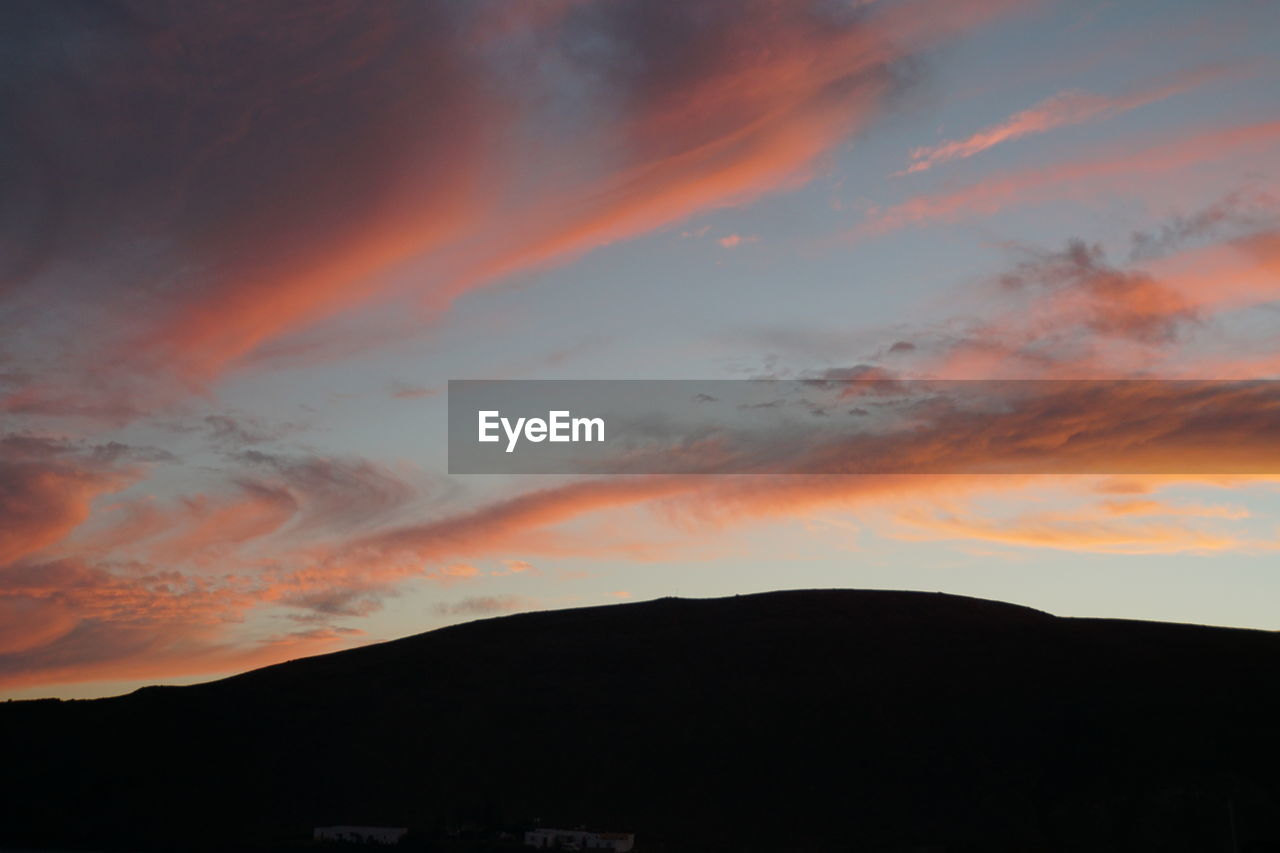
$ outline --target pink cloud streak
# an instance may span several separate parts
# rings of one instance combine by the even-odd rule
[[[964,139],[946,141],[935,146],[922,146],[911,150],[912,165],[893,176],[899,176],[925,171],[941,163],[971,157],[1003,143],[1057,128],[1115,116],[1216,81],[1236,72],[1232,69],[1214,66],[1175,75],[1156,86],[1116,96],[1101,95],[1077,90],[1065,91],[1047,98],[999,123],[983,129]]]

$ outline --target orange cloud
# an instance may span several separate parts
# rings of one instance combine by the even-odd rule
[[[908,2],[836,25],[802,4],[752,2],[717,2],[700,8],[699,17],[724,15],[720,25],[710,29],[679,12],[652,6],[638,14],[653,26],[637,27],[624,15],[614,22],[628,29],[609,32],[611,38],[636,41],[633,47],[643,55],[654,49],[665,52],[660,68],[647,69],[622,92],[625,109],[621,120],[589,139],[592,147],[566,159],[589,163],[594,149],[622,153],[609,170],[567,192],[555,191],[536,197],[533,206],[515,209],[515,225],[484,236],[480,258],[464,266],[451,286],[430,297],[440,307],[461,293],[512,273],[569,260],[589,250],[674,223],[703,210],[746,203],[772,191],[796,186],[808,180],[817,160],[835,144],[873,121],[893,86],[895,65],[921,49],[1026,5],[1022,0],[981,0],[960,11],[954,4]],[[684,43],[670,34],[690,26],[707,38]],[[670,54],[672,42],[681,45],[679,54]]]
[[[218,60],[228,31],[197,19],[152,32],[136,65],[106,69],[83,114],[121,116],[77,163],[62,243],[94,247],[98,228],[111,245],[135,245],[121,235],[163,236],[165,277],[136,275],[131,262],[114,271],[128,284],[100,303],[127,335],[67,356],[101,359],[102,368],[73,374],[104,386],[131,370],[144,381],[99,402],[44,376],[3,399],[8,411],[112,412],[123,420],[145,410],[148,386],[172,376],[198,386],[292,332],[388,296],[379,273],[426,252],[440,267],[419,295],[438,307],[473,287],[804,182],[836,144],[875,119],[895,88],[897,64],[959,29],[1017,4],[903,2],[828,21],[809,5],[751,1],[699,5],[630,3],[484,16],[483,26],[454,28],[420,4],[331,4],[245,29],[260,33],[223,87],[191,88]],[[221,487],[176,501],[130,497],[85,526],[93,501],[134,482],[134,468],[82,450],[0,455],[0,683],[162,676],[239,668],[346,641],[352,629],[326,626],[237,645],[235,626],[265,607],[302,621],[367,615],[407,577],[444,584],[484,582],[472,560],[486,554],[653,554],[641,513],[678,530],[951,494],[962,498],[1038,479],[941,475],[609,478],[556,485],[447,515],[426,515],[415,488],[390,471],[358,460],[298,458],[239,449]],[[1132,363],[1109,358],[1117,352],[1161,352],[1211,314],[1274,299],[1278,245],[1273,232],[1120,270],[1082,244],[1035,259],[1004,290],[1032,304],[1032,322],[1000,315],[951,348],[912,343],[909,350],[951,369],[1036,365],[1046,375]],[[1092,399],[1047,395],[996,417],[927,420],[918,433],[871,448],[905,469],[931,470],[939,459],[975,466],[999,457],[992,447],[1067,448],[1069,464],[1097,470],[1194,468],[1182,481],[1207,482],[1218,469],[1252,470],[1277,463],[1271,403],[1257,395],[1217,398],[1213,424],[1186,415],[1186,399],[1118,390]],[[1024,201],[1064,196],[1275,145],[1280,125],[1271,123],[1215,131],[1033,172],[1008,173],[953,193],[921,197],[883,213],[878,228],[954,219]],[[997,522],[961,512],[918,520],[927,534],[1078,548],[1204,550],[1248,545],[1243,539],[1183,528],[1175,518],[1233,520],[1229,510],[1183,508],[1116,496],[1092,515],[1035,515]],[[537,110],[545,95],[536,74],[511,86],[470,52],[478,39],[506,38],[518,26],[557,27],[577,13],[574,27],[612,49],[559,58],[595,103],[562,128]],[[937,163],[1040,128],[1127,107],[1075,97],[924,160]],[[23,118],[38,127],[42,108],[71,120],[76,81],[54,76]],[[805,448],[814,471],[835,473],[867,452],[868,444],[841,440]],[[135,106],[114,110],[116,93],[137,90],[166,100],[155,127],[134,126]],[[450,613],[496,612],[524,605],[501,597],[473,596]],[[1064,328],[1107,350],[1050,349]],[[1114,496],[1149,492],[1154,475],[1112,486]],[[52,260],[32,256],[23,274],[37,283]],[[1154,438],[1172,439],[1158,455],[1142,455]],[[1134,421],[1144,408],[1178,417]],[[548,151],[573,170],[547,171]],[[136,212],[107,197],[136,201]]]
[[[566,483],[427,522],[396,526],[328,547],[312,544],[298,550],[277,536],[264,561],[245,561],[232,552],[224,553],[222,574],[155,569],[145,563],[105,566],[70,560],[11,567],[0,576],[0,589],[15,599],[48,601],[60,608],[58,621],[49,613],[50,648],[63,640],[68,612],[100,632],[151,623],[161,632],[180,624],[202,633],[263,605],[282,605],[333,616],[368,614],[391,585],[411,576],[450,582],[480,577],[475,565],[448,561],[522,548],[527,553],[624,553],[645,528],[623,525],[601,530],[567,528],[590,514],[646,507],[686,531],[761,517],[802,516],[819,507],[887,506],[925,494],[966,496],[1007,491],[1012,485],[1043,482],[1032,476],[992,477],[928,474],[855,477],[817,474],[718,478],[682,477],[621,477]],[[1151,469],[1207,472],[1280,464],[1273,446],[1274,425],[1264,399],[1246,388],[1217,397],[1205,396],[1211,386],[1107,385],[1055,385],[1056,393],[1031,395],[1012,408],[979,418],[940,408],[914,432],[877,443],[849,436],[807,449],[814,470],[838,471],[871,452],[908,470],[946,465],[977,466],[1011,451],[1058,451],[1077,470]],[[1175,514],[1148,501],[1109,497],[1104,519],[1039,518],[1004,535],[1007,539],[1067,548],[1070,542],[1106,549],[1173,547],[1202,550],[1246,543],[1207,532],[1175,538],[1177,524],[1123,521]],[[185,564],[196,567],[208,540],[200,513],[219,519],[224,504],[190,500],[181,506],[199,518],[160,543],[171,547],[174,564],[184,562],[178,542],[193,550]],[[1225,510],[1184,509],[1187,516],[1232,518]],[[971,518],[957,515],[946,531],[954,537]],[[303,513],[315,501],[300,491],[295,503]],[[998,531],[970,525],[978,538],[994,538]],[[1162,455],[1150,456],[1154,438],[1164,442]],[[509,570],[526,568],[527,560],[509,560]],[[1204,480],[1207,474],[1181,476],[1182,481]],[[1113,490],[1116,494],[1141,493],[1144,489]],[[1137,545],[1121,545],[1128,533]]]
[[[300,508],[289,491],[252,484],[241,495],[231,501],[214,501],[205,496],[184,499],[180,517],[171,519],[171,526],[149,542],[147,550],[151,560],[163,564],[186,562],[205,565],[219,565],[235,549],[252,540],[261,538],[277,531],[293,518]]]
[[[237,456],[247,467],[238,469],[225,492],[184,496],[166,504],[150,496],[125,500],[103,507],[93,523],[63,542],[60,553],[84,557],[107,553],[170,566],[219,566],[228,571],[243,561],[235,555],[250,543],[277,534],[276,543],[311,537],[315,535],[340,536],[347,530],[387,519],[411,504],[418,495],[412,486],[391,471],[365,460],[335,457],[277,455],[251,449]]]
[[[1168,554],[1187,553],[1208,554],[1245,548],[1275,548],[1276,542],[1252,542],[1234,533],[1210,530],[1164,518],[1133,521],[1131,516],[1155,516],[1229,518],[1236,517],[1226,508],[1178,507],[1147,501],[1141,507],[1107,504],[1070,512],[1043,512],[1023,514],[1010,519],[992,519],[963,514],[904,509],[894,515],[904,529],[895,534],[901,538],[919,540],[952,539],[978,541],[1011,546],[1112,554]]]
[[[91,504],[96,497],[123,489],[140,474],[136,467],[115,465],[62,441],[12,435],[0,438],[0,566],[38,551],[61,540],[89,517]]]
[[[139,498],[120,502],[115,517],[57,543],[70,527],[64,520],[44,529],[46,559],[13,563],[0,571],[0,607],[22,630],[0,633],[0,682],[14,685],[72,679],[143,677],[210,672],[279,659],[297,644],[317,651],[350,636],[336,629],[286,637],[248,650],[230,641],[230,628],[260,608],[275,607],[305,620],[365,616],[404,579],[417,577],[437,583],[480,582],[481,573],[469,560],[485,554],[616,554],[643,557],[654,532],[627,513],[641,513],[687,534],[757,518],[804,517],[817,508],[889,507],[952,495],[961,500],[1047,482],[1039,477],[914,474],[886,476],[617,477],[565,483],[424,522],[402,523],[401,511],[414,505],[415,492],[387,470],[356,460],[293,457],[246,450],[226,492],[169,503]],[[1170,507],[1145,496],[1163,482],[1254,482],[1220,472],[1276,470],[1274,405],[1262,387],[1215,394],[1213,385],[1120,384],[1097,386],[1064,383],[1018,400],[1015,406],[979,417],[937,408],[912,432],[877,442],[845,435],[805,448],[806,471],[836,472],[869,455],[907,470],[975,469],[1012,451],[1061,453],[1068,470],[1185,472],[1164,480],[1152,473],[1102,482],[1107,498],[1089,514],[1033,514],[993,521],[963,510],[903,517],[917,536],[1114,553],[1165,553],[1264,548],[1266,543],[1200,526],[1205,520],[1234,521],[1240,513],[1229,508]],[[1235,260],[1249,281],[1207,307],[1150,296],[1165,280],[1131,279],[1080,247],[1019,267],[1005,287],[1047,295],[1058,317],[1109,334],[1161,342],[1171,336],[1151,333],[1184,314],[1259,299],[1248,264],[1273,264],[1275,240],[1263,234],[1234,245],[1226,255],[1213,246],[1186,257]],[[9,463],[71,464],[109,479],[120,451],[87,451],[60,443],[26,439],[7,443]],[[53,505],[86,506],[72,479]],[[1089,296],[1081,305],[1058,299],[1061,285]],[[581,521],[606,512],[619,523],[589,528]],[[508,560],[508,571],[526,567],[524,560]],[[1173,278],[1178,254],[1164,260]],[[312,530],[299,540],[291,531]]]
[[[68,634],[79,621],[73,613],[60,603],[32,597],[11,596],[0,598],[0,655],[20,653],[47,645]]]
[[[215,632],[194,630],[180,625],[101,628],[91,624],[82,624],[79,629],[63,637],[61,641],[24,654],[16,668],[13,660],[0,653],[0,686],[12,691],[36,686],[105,681],[227,675],[328,651],[350,640],[345,633],[323,631],[309,635],[305,632],[287,638],[273,637],[249,645],[220,640]]]
[[[57,43],[91,35],[104,49],[83,62],[61,63],[16,40],[12,70],[20,81],[5,106],[7,119],[23,129],[19,158],[36,164],[12,190],[32,202],[31,216],[42,226],[17,283],[83,303],[85,329],[56,329],[68,343],[59,355],[72,378],[82,378],[84,365],[112,365],[106,390],[85,382],[83,391],[155,397],[166,379],[203,383],[267,340],[368,300],[378,289],[371,276],[413,253],[429,249],[472,221],[481,184],[499,162],[486,147],[507,119],[486,83],[478,53],[457,37],[453,11],[440,6],[392,0],[374,5],[337,1],[301,11],[245,3],[231,8],[140,9],[109,26],[91,12],[35,13],[24,23]],[[85,300],[83,269],[92,269],[92,291],[111,296]],[[156,246],[135,257],[120,257],[120,245]]]
[[[111,412],[121,419],[207,383],[283,336],[390,296],[388,270],[427,255],[436,272],[419,295],[439,308],[469,289],[674,223],[701,211],[736,204],[806,181],[825,152],[873,119],[895,86],[896,65],[941,40],[1021,5],[1021,0],[983,0],[958,13],[953,4],[909,2],[849,15],[819,3],[716,2],[699,4],[555,3],[542,13],[496,14],[491,8],[392,1],[380,4],[338,3],[288,15],[257,4],[218,14],[193,8],[154,22],[144,16],[107,34],[113,58],[84,86],[78,66],[38,76],[44,58],[31,57],[30,79],[13,111],[33,139],[58,115],[60,138],[94,140],[68,151],[45,148],[28,152],[48,176],[77,175],[64,199],[49,195],[47,247],[23,263],[30,286],[71,287],[55,267],[61,257],[84,256],[95,271],[94,289],[115,295],[93,303],[85,334],[54,330],[76,344],[56,354],[66,381],[25,383],[0,400],[10,411]],[[485,43],[532,29],[554,29],[561,38],[537,40],[546,49],[584,39],[602,50],[563,49],[558,73],[575,78],[567,96],[550,79],[493,62]],[[36,22],[71,39],[94,20],[51,15]],[[154,255],[112,263],[104,256],[112,246],[163,245]],[[78,128],[100,114],[120,117],[107,134]],[[81,384],[87,364],[102,366],[103,380]],[[16,187],[17,195],[41,196],[41,185]],[[573,168],[549,172],[548,156]],[[599,103],[574,103],[580,88]]]
[[[0,520],[6,559],[0,566],[0,610],[7,627],[0,631],[0,683],[10,686],[59,680],[170,674],[189,655],[191,672],[217,672],[285,658],[284,645],[318,651],[350,636],[354,629],[335,627],[270,638],[271,650],[245,650],[228,637],[253,609],[272,603],[305,608],[307,614],[337,616],[366,610],[389,575],[308,575],[296,569],[309,559],[296,540],[301,533],[309,548],[319,547],[316,535],[339,537],[387,521],[418,496],[416,491],[390,472],[360,460],[275,455],[247,450],[237,456],[246,468],[231,474],[225,491],[164,501],[151,497],[129,497],[115,503],[85,525],[93,498],[123,488],[138,477],[144,451],[113,445],[88,448],[70,442],[11,436],[0,441],[0,469],[14,502],[0,502]],[[444,573],[450,578],[464,576],[455,568]]]
[[[1014,115],[1002,122],[979,131],[966,139],[948,141],[935,146],[922,146],[911,151],[912,164],[897,176],[925,171],[941,163],[970,157],[1003,143],[1061,127],[1114,116],[1167,98],[1220,79],[1234,72],[1224,67],[1208,67],[1178,74],[1156,86],[1117,96],[1107,96],[1078,91],[1062,92]]]
[[[481,572],[472,563],[455,561],[520,548],[525,554],[624,552],[645,528],[624,525],[601,531],[571,525],[591,514],[648,508],[660,518],[688,531],[768,517],[806,516],[819,507],[890,507],[918,502],[920,495],[961,499],[1047,481],[1029,476],[948,476],[939,474],[864,476],[608,477],[553,486],[424,523],[403,524],[329,546],[293,547],[277,533],[240,541],[275,542],[261,560],[243,560],[224,536],[210,540],[201,519],[160,540],[174,559],[197,570],[160,569],[144,562],[94,564],[79,558],[16,564],[0,570],[0,601],[34,639],[3,635],[8,651],[0,651],[0,682],[12,686],[72,679],[156,677],[224,670],[329,647],[349,635],[333,629],[244,649],[225,639],[227,627],[265,605],[290,608],[306,618],[358,617],[375,609],[392,584],[413,576],[440,582],[477,581]],[[1197,464],[1216,469],[1221,463],[1280,464],[1273,438],[1275,424],[1246,392],[1215,401],[1215,423],[1194,418],[1132,418],[1134,410],[1167,415],[1172,409],[1148,385],[1090,397],[1038,396],[988,419],[968,420],[941,409],[928,427],[873,448],[901,464],[931,466],[939,460],[958,460],[961,465],[992,458],[993,447],[1068,447],[1073,465],[1122,466],[1133,457],[1157,467],[1171,459],[1141,460],[1142,448],[1154,435],[1173,436]],[[966,514],[902,516],[921,535],[1118,553],[1205,551],[1258,546],[1245,539],[1172,521],[1171,517],[1230,521],[1237,513],[1222,508],[1179,507],[1176,511],[1114,487],[1096,516],[1032,515],[1000,523]],[[865,458],[866,444],[850,438],[810,448],[812,462],[838,472],[849,459]],[[230,547],[216,575],[201,571],[199,556],[210,541]],[[219,519],[226,505],[207,501],[185,501],[184,511]],[[1231,439],[1208,447],[1198,437],[1205,428],[1219,436],[1225,423]],[[509,570],[526,569],[527,560],[507,560]],[[460,605],[459,614],[498,603]],[[301,512],[310,504],[305,492],[296,500]],[[195,550],[184,559],[179,544]]]
[[[1222,324],[1236,312],[1270,303],[1280,296],[1280,243],[1274,230],[1264,230],[1243,237],[1177,251],[1153,261],[1125,266],[1111,264],[1099,247],[1073,241],[1057,252],[1025,251],[1027,259],[996,280],[997,300],[982,319],[914,342],[910,351],[914,368],[926,375],[972,378],[1039,376],[1049,378],[1148,376],[1225,379],[1269,376],[1280,370],[1280,359],[1267,342],[1226,332]],[[1213,344],[1192,360],[1185,357],[1186,348],[1199,340]]]
[[[1109,152],[1094,157],[1030,169],[1001,173],[957,190],[919,196],[871,214],[867,220],[850,231],[848,236],[855,239],[878,235],[909,226],[921,226],[933,223],[952,223],[979,216],[988,216],[1016,205],[1063,198],[1079,198],[1099,189],[1109,192],[1141,186],[1152,177],[1187,169],[1204,163],[1261,152],[1271,152],[1280,142],[1280,122],[1273,121],[1204,131],[1170,141],[1157,143],[1134,152],[1132,144],[1123,151]]]

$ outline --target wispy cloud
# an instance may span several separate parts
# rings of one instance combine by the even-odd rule
[[[892,89],[894,65],[941,34],[932,18],[914,13],[824,17],[819,3],[717,2],[698,4],[557,4],[555,14],[510,20],[511,27],[554,28],[558,38],[538,40],[573,86],[615,109],[582,110],[541,75],[512,71],[530,56],[497,63],[481,45],[508,32],[482,4],[393,3],[331,4],[299,13],[253,4],[234,12],[188,7],[170,16],[151,6],[113,20],[85,11],[11,13],[5,27],[12,86],[0,107],[6,124],[23,128],[16,157],[35,165],[5,195],[27,205],[21,215],[0,215],[0,241],[23,250],[8,278],[13,289],[54,289],[68,299],[87,285],[67,270],[77,258],[93,258],[93,288],[116,296],[96,301],[82,328],[47,330],[74,343],[55,354],[63,372],[44,390],[23,387],[0,400],[5,407],[67,407],[69,386],[85,397],[142,398],[203,387],[274,340],[389,296],[380,274],[415,257],[452,257],[450,272],[420,295],[441,306],[472,287],[803,181],[817,157],[872,120]],[[106,47],[74,62],[59,62],[57,48],[89,32]],[[541,165],[547,136],[571,170],[547,175]],[[109,364],[107,380],[84,383],[85,366]],[[137,257],[115,257],[130,244],[166,247]],[[120,116],[105,134],[96,116]],[[978,13],[1015,4],[987,0]],[[528,135],[526,146],[503,142]],[[56,135],[57,147],[35,142]]]
[[[122,496],[86,524],[92,500],[132,484],[145,471],[147,454],[34,436],[12,436],[0,444],[12,501],[0,501],[8,564],[0,568],[0,614],[13,629],[0,630],[0,683],[10,686],[96,678],[153,677],[223,671],[340,646],[355,637],[341,622],[368,618],[409,581],[476,590],[440,611],[453,617],[528,608],[529,602],[480,588],[500,581],[474,561],[493,558],[504,572],[532,579],[538,558],[586,555],[644,559],[665,536],[687,544],[724,527],[858,507],[896,518],[900,536],[1107,553],[1199,553],[1265,549],[1266,542],[1231,527],[1247,520],[1236,509],[1157,500],[1154,492],[1181,483],[1258,482],[1265,478],[1199,473],[1102,478],[1095,503],[1077,511],[990,516],[974,508],[980,497],[1062,486],[1062,478],[925,474],[855,477],[832,474],[727,477],[619,477],[567,482],[453,511],[434,507],[399,473],[360,459],[246,449],[226,456],[221,487],[171,500]],[[1054,378],[1108,366],[1111,376],[1122,375],[1115,359],[1098,357],[1095,347],[1109,340],[1155,353],[1177,353],[1189,337],[1209,333],[1217,313],[1275,298],[1275,266],[1280,244],[1264,232],[1167,255],[1147,269],[1111,264],[1097,248],[1076,241],[1057,251],[1028,251],[994,282],[988,315],[973,325],[893,332],[880,349],[936,372],[965,375],[974,346],[994,347],[996,369]],[[1078,470],[1222,471],[1276,464],[1274,408],[1264,398],[1237,391],[1208,399],[1214,389],[1144,384],[1073,396],[1071,386],[976,418],[941,406],[922,412],[916,430],[878,443],[856,433],[785,451],[806,454],[810,470],[835,472],[869,452],[906,470],[943,461],[976,465],[1010,445],[1064,448]],[[333,629],[292,635],[237,633],[231,629],[261,611],[288,613]],[[825,375],[890,376],[883,368],[864,367]],[[1174,457],[1151,457],[1157,444]],[[1235,342],[1248,357],[1250,341]]]
[[[911,151],[911,165],[893,176],[899,176],[921,172],[948,161],[968,158],[1001,144],[1061,127],[1112,117],[1173,96],[1238,73],[1236,69],[1214,66],[1177,74],[1150,87],[1119,95],[1109,96],[1074,90],[1056,94],[996,124],[978,131],[969,137],[916,148]]]
[[[1133,143],[1123,148],[1037,167],[1000,172],[958,189],[915,196],[889,207],[872,209],[865,220],[846,234],[849,239],[861,239],[912,226],[957,222],[991,215],[1016,206],[1059,199],[1082,199],[1124,191],[1137,191],[1149,195],[1168,186],[1161,178],[1173,172],[1183,175],[1201,165],[1236,158],[1245,161],[1271,155],[1280,144],[1280,122],[1267,122],[1196,130],[1174,138]]]
[[[808,517],[819,510],[897,511],[903,535],[1113,553],[1204,552],[1255,547],[1230,509],[1164,501],[1156,476],[1129,477],[1080,511],[984,514],[977,496],[1049,488],[1035,477],[833,475],[869,444],[854,437],[796,448],[822,473],[801,476],[596,478],[479,496],[450,483],[444,502],[409,467],[290,443],[298,428],[210,402],[213,386],[231,372],[293,367],[386,343],[387,326],[337,323],[398,299],[397,334],[431,334],[433,321],[471,291],[667,227],[742,253],[765,221],[741,233],[695,219],[806,184],[830,163],[831,152],[880,120],[935,46],[1022,5],[1015,0],[838,4],[749,0],[431,4],[394,0],[281,10],[260,4],[182,8],[142,4],[129,16],[100,15],[87,5],[0,11],[9,86],[0,103],[22,169],[0,202],[5,351],[0,362],[0,413],[76,424],[88,436],[103,423],[147,430],[149,414],[190,419],[185,441],[206,443],[182,477],[146,479],[179,460],[143,447],[31,430],[0,439],[0,685],[221,673],[351,644],[385,602],[415,583],[437,592],[439,616],[462,617],[534,608],[536,600],[501,593],[574,576],[557,564],[562,557],[654,558],[731,525]],[[874,340],[875,363],[827,374],[891,376],[884,366],[944,375],[1068,376],[1190,370],[1179,347],[1206,340],[1226,313],[1274,300],[1279,244],[1273,224],[1230,203],[1144,232],[1125,262],[1084,241],[1024,250],[967,316]],[[1208,161],[1266,162],[1280,143],[1280,124],[1204,126],[912,198],[874,212],[854,236],[981,216],[1020,204],[1158,187]],[[1118,393],[1099,399],[1039,399],[981,421],[934,413],[914,434],[870,448],[907,467],[939,457],[980,462],[1011,436],[1064,442],[1099,467],[1132,458],[1150,436],[1125,416],[1176,401]],[[971,135],[913,151],[916,173],[1054,128],[1118,115],[1212,82],[1230,71],[1208,67],[1114,96],[1067,91]],[[1204,463],[1275,458],[1274,426],[1256,398],[1223,399],[1213,422],[1169,421]],[[1243,335],[1206,347],[1198,364],[1218,378],[1280,369],[1280,356]],[[403,364],[379,376],[369,397],[417,400],[437,392]],[[586,346],[567,344],[521,367],[564,366],[605,339],[590,330]],[[1196,442],[1225,432],[1232,440],[1201,452]],[[912,517],[924,498],[954,502]],[[67,54],[89,32],[95,49]],[[423,275],[389,275],[412,261]]]
[[[1212,507],[1160,506],[1148,501],[1144,514],[1155,517],[1135,519],[1115,510],[1105,502],[1073,511],[1047,511],[1021,514],[1011,518],[994,518],[945,511],[931,512],[917,508],[900,510],[894,518],[902,527],[895,535],[905,539],[945,539],[974,541],[1018,547],[1094,553],[1139,554],[1217,553],[1245,548],[1273,550],[1278,543],[1258,540],[1251,541],[1237,533],[1186,524],[1184,518],[1200,515],[1210,518],[1223,518],[1224,509]]]

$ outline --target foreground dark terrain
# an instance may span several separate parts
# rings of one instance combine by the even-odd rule
[[[1154,623],[1060,618],[1012,605],[934,594],[834,590],[777,593],[712,600],[677,600],[530,614],[477,622],[347,652],[295,661],[206,685],[149,689],[107,700],[14,702],[0,706],[0,845],[193,850],[287,846],[319,824],[361,823],[411,826],[418,846],[437,846],[457,826],[477,834],[532,825],[590,825],[636,832],[641,850],[1231,851],[1272,849],[1280,828],[1280,635],[1261,632]]]

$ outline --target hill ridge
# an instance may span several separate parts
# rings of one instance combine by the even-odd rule
[[[670,850],[896,850],[927,844],[951,850],[1205,851],[1217,849],[1224,796],[1234,802],[1244,840],[1278,837],[1280,744],[1279,637],[1273,633],[1151,622],[1063,618],[1027,607],[940,593],[875,590],[792,590],[710,599],[668,599],[520,614],[478,620],[365,647],[283,663],[216,681],[85,702],[0,706],[0,750],[24,770],[0,779],[0,843],[192,850],[189,826],[203,827],[198,844],[214,849],[285,843],[323,824],[407,825],[433,844],[450,844],[449,827],[477,826],[494,833],[533,825],[593,825],[636,831],[644,848]]]

